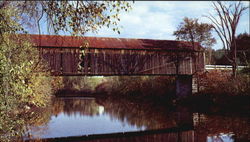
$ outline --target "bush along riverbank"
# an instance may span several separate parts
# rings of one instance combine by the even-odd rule
[[[21,36],[18,35],[25,32],[23,28],[18,21],[20,15],[17,8],[10,5],[6,5],[6,7],[0,9],[1,20],[0,23],[0,92],[0,141],[3,142],[11,141],[15,141],[15,138],[20,137],[24,134],[24,130],[26,129],[26,125],[28,121],[31,121],[36,112],[32,111],[35,108],[44,108],[50,104],[51,98],[53,94],[57,89],[58,84],[60,84],[60,79],[54,78],[51,77],[46,64],[39,56],[39,51],[35,48],[33,46],[29,40],[29,36],[24,34]]]
[[[239,73],[237,77],[238,78],[232,79],[230,71],[225,71],[215,70],[206,73],[199,76],[199,80],[200,90],[199,92],[177,102],[178,105],[184,105],[189,106],[195,109],[210,108],[214,111],[217,112],[226,112],[230,113],[232,111],[240,113],[246,113],[250,114],[249,109],[250,111],[250,75],[246,74]]]
[[[174,95],[175,86],[174,81],[175,81],[174,77],[158,76],[153,77],[151,76],[123,76],[101,77],[68,77],[64,76],[62,80],[62,85],[58,92],[55,95],[59,97],[86,96],[110,96],[125,97],[133,99],[153,99],[164,100],[164,101],[173,99]]]
[[[29,37],[22,37],[12,34],[6,32],[1,34],[0,41],[0,84],[1,82],[0,91],[0,137],[1,141],[13,141],[12,137],[20,137],[22,136],[27,123],[34,114],[33,109],[36,108],[44,108],[50,105],[53,94],[57,89],[58,84],[60,84],[60,79],[56,77],[51,77],[47,67],[43,60],[39,56],[39,52],[36,48],[32,47],[32,44],[28,41]],[[0,12],[7,12],[5,11],[0,9]]]
[[[60,79],[56,77],[51,77],[47,67],[39,56],[39,51],[35,48],[33,48],[31,43],[28,41],[29,37],[21,37],[14,34],[2,33],[0,39],[0,84],[1,82],[0,91],[0,137],[1,141],[13,141],[13,137],[20,137],[22,136],[27,123],[31,120],[32,116],[34,116],[34,111],[31,111],[37,108],[44,108],[50,105],[53,94],[57,89],[57,87],[60,83]]]

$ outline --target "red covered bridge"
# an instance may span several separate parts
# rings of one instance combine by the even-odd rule
[[[197,43],[192,44],[191,42],[164,40],[138,39],[120,38],[87,37],[61,36],[53,35],[30,35],[35,47],[39,48],[40,54],[48,63],[52,72],[56,75],[101,75],[105,76],[112,75],[192,75],[197,72],[204,71],[205,66],[204,59],[204,49]]]

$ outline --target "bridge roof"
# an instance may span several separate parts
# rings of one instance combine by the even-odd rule
[[[36,45],[33,46],[42,47],[60,47],[73,48],[77,48],[81,46],[87,41],[88,45],[89,43],[89,48],[106,49],[123,49],[144,50],[162,50],[191,51],[203,51],[204,49],[199,43],[195,43],[195,46],[193,50],[192,45],[192,44],[193,43],[184,41],[166,40],[142,39],[119,38],[101,37],[90,37],[70,36],[48,35],[31,35],[30,34],[32,42]]]

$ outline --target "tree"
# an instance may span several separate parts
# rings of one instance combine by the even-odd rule
[[[17,14],[14,7],[11,9],[0,9],[0,15],[1,19],[5,19],[0,21],[0,61],[0,137],[1,141],[12,141],[11,137],[21,135],[25,123],[24,119],[20,117],[26,110],[32,106],[43,107],[47,105],[50,100],[51,92],[51,84],[53,81],[48,76],[48,72],[46,72],[44,67],[39,60],[38,50],[32,47],[32,44],[25,38],[20,38],[14,34],[22,29],[21,28],[14,18]],[[7,26],[5,22],[8,22]]]
[[[244,73],[249,75],[250,73],[250,35],[247,33],[242,33],[244,34],[239,34],[236,39],[237,51],[239,59],[241,64],[246,66],[248,66],[242,69],[244,70],[241,70],[241,73]]]
[[[226,58],[229,60],[232,65],[232,75],[235,79],[236,78],[237,60],[237,54],[236,35],[235,37],[237,27],[241,16],[242,16],[243,12],[249,8],[249,7],[243,5],[243,3],[239,1],[240,2],[229,3],[229,5],[226,5],[226,4],[219,1],[215,2],[213,2],[213,7],[216,13],[216,16],[211,14],[205,17],[208,17],[212,23],[213,27],[218,35],[223,44],[223,48],[229,53],[224,54],[226,55],[230,55],[230,56]]]
[[[32,26],[37,28],[40,34],[41,21],[46,23],[49,31],[53,32],[53,33],[57,34],[61,31],[69,32],[74,35],[82,35],[88,32],[97,32],[101,27],[106,26],[113,29],[113,31],[117,31],[119,33],[118,21],[120,21],[119,14],[122,11],[127,11],[131,9],[130,3],[123,1],[83,1],[79,0],[75,1],[30,1],[27,0],[23,1],[0,1],[0,8],[5,8],[9,6],[16,7],[18,11],[18,15],[20,19],[19,23],[23,25],[23,28],[27,28]]]
[[[192,42],[194,48],[194,42],[198,42],[209,51],[209,64],[211,61],[211,54],[212,50],[211,48],[216,42],[215,38],[212,37],[212,25],[205,23],[198,23],[198,19],[194,19],[185,17],[178,27],[176,31],[174,31],[173,35],[175,35],[178,41],[179,40],[184,40]]]
[[[216,65],[230,65],[230,62],[227,60],[224,49],[219,49],[213,52],[213,55],[212,55]]]
[[[246,65],[248,65],[249,67],[250,63],[249,65],[250,59],[250,35],[247,33],[242,33],[244,34],[239,34],[236,38],[237,52],[239,56],[239,61],[240,59],[241,64]]]

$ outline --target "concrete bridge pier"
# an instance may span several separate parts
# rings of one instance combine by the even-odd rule
[[[188,97],[186,96],[192,95],[192,75],[177,75],[176,78],[176,97],[179,98]]]

